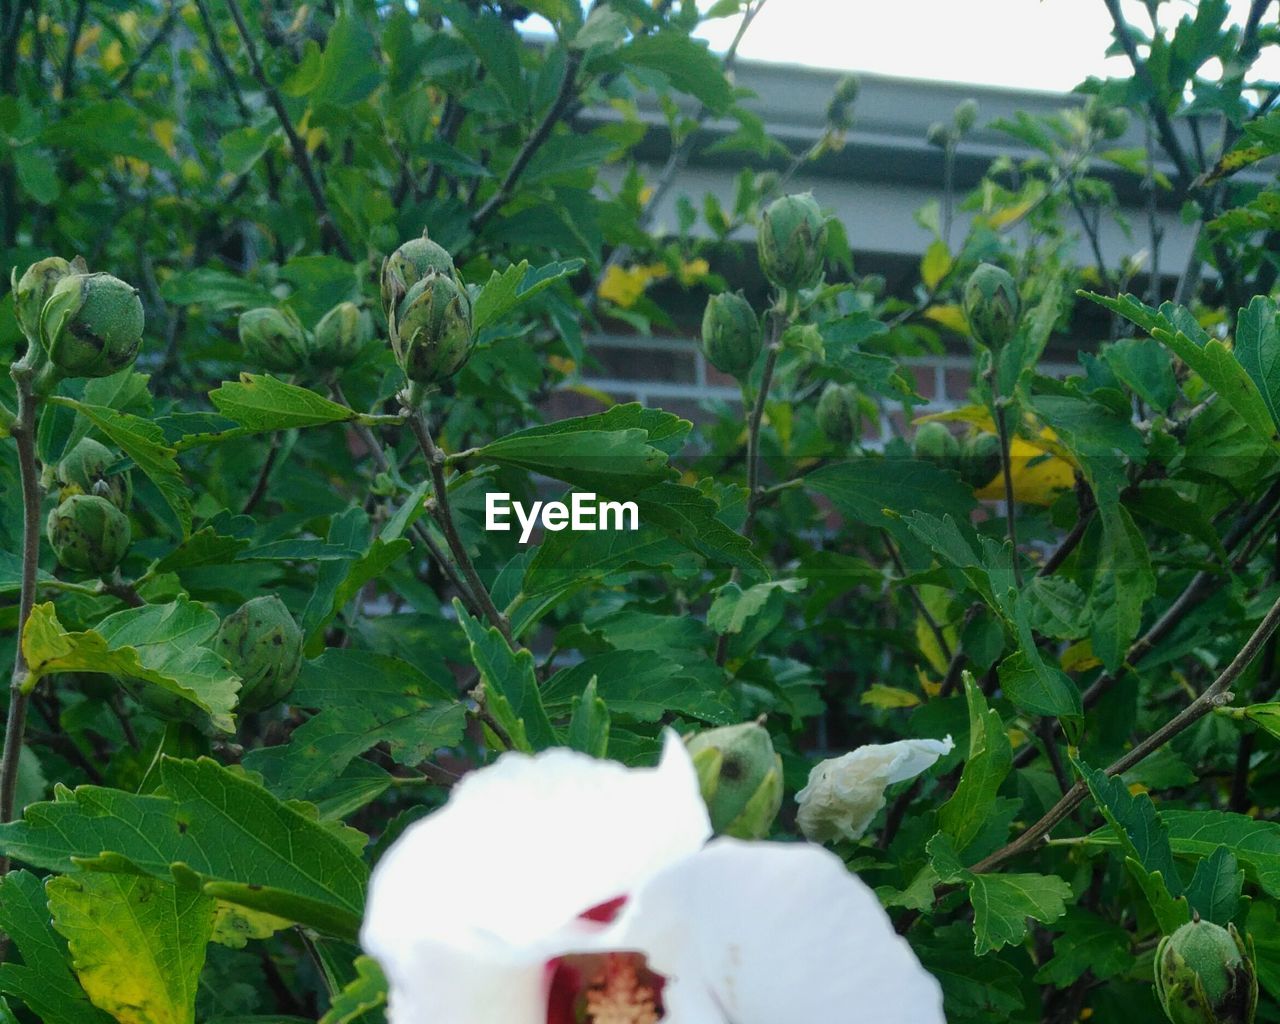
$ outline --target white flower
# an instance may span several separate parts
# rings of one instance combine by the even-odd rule
[[[866,745],[840,757],[823,761],[812,769],[807,786],[796,795],[799,806],[797,821],[804,835],[815,842],[827,842],[841,837],[856,840],[864,834],[877,813],[885,804],[884,791],[890,785],[916,777],[953,749],[952,738],[948,736],[943,740],[904,740],[882,745]]]
[[[389,977],[389,1020],[394,1024],[850,1024],[943,1024],[940,989],[892,926],[873,893],[833,855],[813,845],[714,840],[685,745],[670,733],[658,768],[632,769],[565,750],[503,756],[457,785],[445,807],[411,826],[383,857],[373,873],[361,942]]]

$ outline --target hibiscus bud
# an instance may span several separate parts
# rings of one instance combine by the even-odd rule
[[[23,334],[31,341],[39,340],[40,313],[59,281],[72,274],[84,271],[83,261],[69,262],[63,258],[54,256],[39,261],[29,266],[20,279],[16,275],[16,267],[10,272],[15,315]]]
[[[1008,272],[991,264],[983,263],[978,266],[970,276],[963,290],[963,309],[973,339],[991,350],[999,349],[1012,338],[1017,326],[1020,304],[1016,284]]]
[[[858,436],[861,418],[857,392],[853,386],[832,382],[827,384],[818,401],[816,412],[817,423],[824,435],[834,444],[840,447],[846,447]]]
[[[261,710],[282,701],[291,691],[301,669],[303,652],[303,635],[282,601],[274,595],[253,598],[223,619],[212,643],[212,648],[226,660],[242,680],[239,701],[240,710],[249,712]]]
[[[977,101],[971,98],[963,101],[956,107],[953,115],[954,125],[959,133],[964,134],[970,131],[976,124],[979,112],[979,107]]]
[[[94,494],[75,494],[62,501],[49,515],[46,526],[47,537],[59,563],[71,570],[101,575],[116,567],[126,554],[131,540],[131,530],[128,518],[122,511],[104,497]]]
[[[384,260],[381,271],[381,292],[383,308],[389,320],[411,287],[430,272],[451,276],[454,272],[454,262],[448,251],[428,238],[425,230],[421,237],[404,243]]]
[[[1233,925],[1226,927],[1200,920],[1198,916],[1162,939],[1156,953],[1155,972],[1157,994],[1168,1018],[1175,1024],[1253,1024],[1258,1000],[1258,984],[1254,965],[1244,942]]]
[[[59,488],[59,497],[61,501],[75,494],[94,494],[104,497],[123,512],[128,510],[132,495],[131,478],[128,471],[108,476],[107,470],[119,460],[106,446],[91,438],[84,438],[69,451],[58,464],[55,471],[55,479]]]
[[[1116,140],[1127,132],[1129,125],[1129,117],[1128,112],[1122,109],[1108,109],[1101,120],[1100,129],[1105,139],[1110,140]]]
[[[72,377],[104,377],[115,373],[133,362],[141,345],[145,316],[136,288],[106,273],[83,274],[73,273],[61,278],[54,287],[41,311],[39,335],[51,362],[66,375]]]
[[[913,440],[913,453],[916,458],[933,462],[945,468],[958,469],[961,458],[961,447],[959,441],[942,422],[927,422],[919,426]]]
[[[842,103],[851,104],[856,101],[860,91],[860,80],[856,76],[848,75],[841,77],[837,82],[833,95]]]
[[[966,439],[961,445],[958,469],[961,477],[969,486],[979,489],[988,485],[1000,473],[1002,464],[1000,441],[997,435],[987,432],[979,432]]]
[[[704,311],[701,335],[703,354],[718,369],[739,378],[744,377],[754,364],[761,349],[762,335],[759,319],[749,303],[742,294],[726,292],[711,296]]]
[[[302,326],[292,313],[273,308],[257,308],[241,313],[238,323],[238,333],[247,360],[264,369],[278,372],[291,373],[300,370],[305,364],[308,345]]]
[[[827,241],[827,226],[821,210],[810,193],[780,197],[769,205],[761,215],[758,232],[758,255],[761,268],[766,278],[777,288],[788,291],[813,287],[821,279]]]
[[[469,358],[474,342],[472,331],[472,304],[465,287],[453,276],[430,271],[410,288],[391,323],[391,339],[399,363],[410,380],[422,384],[436,383],[455,374]]]
[[[759,839],[767,835],[781,805],[783,790],[781,759],[775,752],[767,729],[756,721],[743,724],[713,729],[693,735],[686,740],[715,833],[743,839]]]
[[[360,310],[354,303],[347,301],[333,307],[319,322],[314,329],[311,361],[315,366],[326,369],[346,367],[352,363],[358,354],[363,341],[360,328]]]
[[[926,140],[929,145],[944,149],[955,141],[955,130],[942,121],[931,123],[926,133]]]

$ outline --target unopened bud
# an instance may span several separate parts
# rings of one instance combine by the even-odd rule
[[[758,251],[760,266],[769,282],[785,292],[814,287],[822,277],[828,233],[826,220],[812,195],[807,193],[781,197],[769,205],[761,215],[758,233]]]
[[[422,384],[432,384],[448,378],[458,372],[470,356],[474,342],[472,330],[472,304],[465,287],[455,276],[430,271],[410,288],[390,322],[391,338],[398,362],[410,380]]]
[[[991,483],[1001,471],[1002,462],[1000,441],[997,435],[987,432],[979,432],[966,439],[961,446],[959,465],[959,473],[964,482],[975,489],[980,489]]]
[[[1008,272],[992,264],[984,263],[978,266],[969,277],[963,292],[963,310],[974,340],[992,350],[1001,348],[1013,337],[1018,325],[1020,302],[1016,284]]]
[[[242,605],[223,620],[212,642],[213,649],[227,661],[242,681],[239,697],[239,708],[247,712],[258,711],[282,701],[291,691],[301,669],[303,654],[303,635],[289,611],[278,597],[272,595],[254,598]]]
[[[101,575],[115,568],[125,557],[131,541],[131,530],[128,517],[103,496],[88,494],[76,494],[65,499],[49,514],[46,526],[47,537],[59,563],[66,568],[75,571]]]
[[[292,313],[273,308],[257,308],[245,312],[239,317],[238,330],[246,358],[249,362],[266,370],[288,373],[296,372],[304,367],[307,353],[307,340],[301,325]]]
[[[717,369],[739,378],[744,377],[754,364],[761,350],[762,334],[759,319],[750,304],[742,294],[725,292],[710,297],[705,308],[701,332],[702,349],[705,356]]]
[[[953,120],[955,127],[960,134],[964,134],[970,131],[976,124],[979,112],[979,106],[976,100],[970,98],[963,101],[956,107],[953,116]]]
[[[961,444],[944,423],[934,421],[921,424],[918,428],[912,443],[913,453],[917,458],[929,461],[948,469],[958,469],[961,459]]]
[[[861,417],[857,391],[853,386],[832,382],[827,384],[819,399],[816,410],[816,419],[820,429],[829,441],[843,449],[858,437]]]
[[[16,276],[16,267],[11,273],[11,283],[16,318],[23,333],[29,341],[38,342],[40,317],[41,312],[59,281],[72,274],[87,272],[82,260],[70,262],[60,257],[52,256],[30,265],[20,278]]]
[[[145,319],[143,308],[136,289],[122,280],[105,273],[86,274],[74,273],[61,278],[54,287],[40,314],[40,339],[52,363],[67,377],[104,377],[115,373],[134,362],[141,345]]]
[[[1157,994],[1168,1018],[1174,1024],[1254,1024],[1258,998],[1258,981],[1250,953],[1233,924],[1226,928],[1197,918],[1162,939],[1156,953],[1155,972]]]
[[[313,333],[313,343],[311,353],[311,361],[317,368],[330,369],[349,366],[358,355],[362,344],[360,310],[354,303],[347,301],[332,308],[317,324]]]
[[[384,311],[389,321],[413,285],[432,272],[451,277],[455,270],[451,254],[441,246],[429,239],[425,231],[422,236],[404,243],[384,260],[381,271],[381,294]]]
[[[718,834],[745,839],[759,839],[767,835],[781,805],[783,786],[781,759],[774,750],[768,731],[761,723],[749,723],[712,729],[692,736],[686,741],[710,815],[713,830]]]
[[[91,438],[84,438],[65,454],[55,469],[55,477],[59,490],[59,499],[63,500],[75,494],[97,494],[106,498],[121,511],[128,511],[132,495],[131,478],[128,470],[109,476],[107,472],[119,459],[106,446]]]

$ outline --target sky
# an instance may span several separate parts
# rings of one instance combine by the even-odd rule
[[[1111,21],[1103,0],[769,0],[750,27],[739,50],[743,58],[909,77],[1060,92],[1068,91],[1089,75],[1127,75],[1126,59],[1104,56],[1111,41]],[[720,52],[728,46],[736,30],[738,18],[709,21],[700,33]],[[1161,22],[1174,23],[1196,6],[1189,0],[1169,0],[1162,9]],[[1122,0],[1126,15],[1136,26],[1149,27],[1145,5],[1135,0]],[[1274,47],[1257,70],[1271,79],[1280,79],[1280,58]],[[1231,0],[1232,19],[1242,22],[1249,6],[1248,0]],[[1274,22],[1278,7],[1273,3],[1266,17]]]

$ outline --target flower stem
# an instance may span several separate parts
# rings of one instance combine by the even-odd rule
[[[17,386],[18,408],[12,432],[18,451],[23,507],[22,560],[16,648],[3,750],[0,760],[0,822],[9,822],[14,816],[18,768],[30,695],[28,668],[22,644],[23,631],[31,613],[36,593],[42,499],[39,468],[36,455],[36,399],[32,390],[32,380],[35,371],[28,358],[15,365],[11,372]],[[8,872],[9,860],[0,857],[0,875]]]

